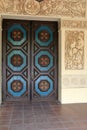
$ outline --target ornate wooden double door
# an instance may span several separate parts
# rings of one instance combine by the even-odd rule
[[[55,22],[37,21],[33,21],[13,20],[5,20],[4,18],[3,23],[3,100],[11,101],[20,100],[48,100],[57,99],[57,93],[58,88],[57,83],[57,70],[58,62],[57,55],[57,46],[58,42],[57,38],[58,36],[57,23]]]

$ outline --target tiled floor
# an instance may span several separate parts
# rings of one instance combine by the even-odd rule
[[[87,130],[87,104],[79,104],[61,105],[54,102],[39,102],[29,103],[25,102],[25,103],[16,102],[12,103],[5,103],[4,105],[0,106],[0,130]]]

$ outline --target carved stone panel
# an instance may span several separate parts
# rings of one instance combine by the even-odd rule
[[[40,10],[40,6],[39,2],[38,2],[34,0],[0,0],[0,13],[7,13],[22,14],[27,14],[25,15],[30,14],[37,14]]]
[[[48,17],[48,15],[57,16],[57,15],[60,16],[78,17],[85,17],[86,15],[86,0],[44,0],[40,2],[35,0],[0,0],[0,13],[7,13],[22,14],[26,15],[29,14],[47,15]]]
[[[62,27],[69,28],[80,28],[87,29],[87,21],[82,21],[78,20],[74,21],[76,20],[62,20],[61,25]]]
[[[65,16],[69,16],[72,17],[70,16],[74,17],[75,16],[80,17],[84,17],[86,12],[86,1],[84,0],[44,0],[44,1],[40,3],[41,9],[39,14],[48,15],[53,15],[57,16],[56,15]]]
[[[65,31],[65,69],[76,70],[80,70],[84,68],[84,32],[82,31]]]
[[[62,79],[63,87],[64,88],[87,88],[87,75],[64,75]]]

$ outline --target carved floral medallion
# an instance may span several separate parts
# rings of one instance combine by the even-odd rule
[[[44,55],[40,57],[39,60],[39,64],[43,67],[45,67],[49,65],[50,64],[50,60],[48,56],[46,55]]]
[[[42,80],[39,84],[39,89],[44,92],[45,92],[46,90],[47,92],[50,87],[50,85],[48,81],[44,80]]]
[[[11,58],[11,61],[12,65],[16,66],[16,67],[20,66],[23,62],[23,60],[21,56],[17,54],[15,55]]]
[[[11,86],[13,91],[16,92],[20,92],[18,91],[22,90],[23,85],[21,81],[17,80],[16,80],[14,81],[13,81]]]

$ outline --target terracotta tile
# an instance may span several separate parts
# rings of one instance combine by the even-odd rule
[[[4,126],[1,127],[0,125],[0,130],[9,130],[9,127],[7,125],[6,127]]]
[[[35,119],[36,123],[41,123],[44,122],[42,123],[48,122],[47,118],[43,118],[45,117],[41,118],[43,117],[39,118],[36,118],[36,121]]]
[[[3,126],[9,125],[10,121],[0,121],[0,126],[4,125]]]
[[[12,124],[10,125],[23,125],[23,119],[12,119],[10,123]]]
[[[40,130],[38,129],[37,128],[36,124],[32,123],[33,124],[24,125],[24,130]]]
[[[72,122],[68,121],[69,122],[64,123],[66,122],[63,123],[65,129],[66,128],[75,128],[76,126],[72,120]]]
[[[51,127],[56,129],[59,128],[57,129],[61,128],[64,128],[64,124],[60,122],[53,122],[52,124],[51,122]]]
[[[33,118],[27,118],[25,119],[24,120],[24,124],[31,124],[35,122],[35,119]]]
[[[23,118],[23,114],[13,114],[12,117],[14,119],[22,119]]]
[[[70,128],[66,130],[87,130],[87,128],[81,128],[77,127],[79,128]]]
[[[46,129],[51,128],[51,125],[48,123],[37,123],[38,130],[39,129]]]
[[[13,126],[15,125],[11,125],[9,129],[10,130],[24,130],[24,127],[19,125]]]
[[[61,105],[54,102],[37,102],[31,103],[23,102],[15,102],[11,103],[7,103],[0,107],[0,130],[87,130],[87,104],[75,104]]]
[[[0,116],[0,121],[9,121],[11,117],[12,116],[7,115],[9,116],[2,116],[4,115]]]

